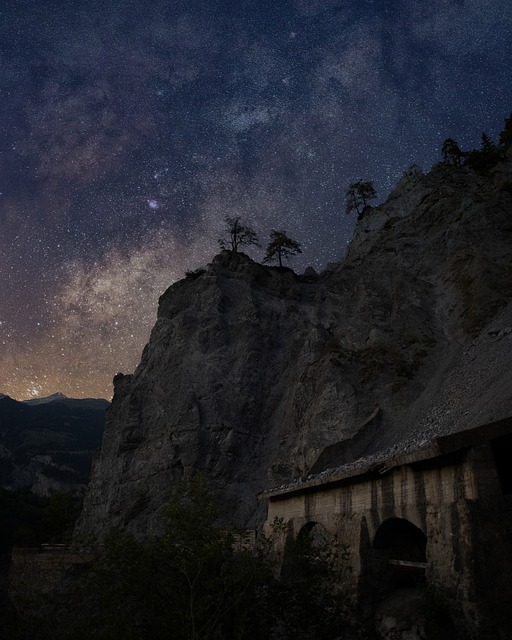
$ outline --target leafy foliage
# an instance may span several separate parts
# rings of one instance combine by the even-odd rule
[[[288,259],[302,252],[300,244],[296,241],[289,238],[285,231],[280,231],[272,230],[270,234],[270,241],[267,247],[264,259],[265,264],[277,260],[280,268],[282,265],[283,259]]]
[[[28,491],[10,491],[0,487],[0,520],[2,524],[0,531],[0,553],[7,553],[13,546],[22,547],[37,547],[44,542],[64,543],[70,538],[74,524],[81,508],[81,499],[71,497],[67,494],[57,492],[48,497],[37,496]]]
[[[299,640],[314,640],[318,638],[338,638],[350,625],[350,607],[347,599],[340,589],[340,562],[347,551],[318,524],[310,528],[305,527],[296,540],[289,542],[281,580],[277,584],[276,598],[280,605],[282,629],[286,629],[287,637]]]
[[[226,226],[224,234],[218,241],[221,248],[237,252],[240,246],[251,246],[249,245],[259,246],[259,242],[255,231],[250,226],[242,224],[240,215],[236,217],[226,217],[225,220]]]
[[[340,592],[336,546],[302,536],[293,546],[293,563],[278,579],[271,555],[271,540],[265,540],[255,549],[237,549],[233,543],[238,532],[227,532],[218,525],[224,512],[217,498],[210,492],[201,476],[195,476],[185,481],[174,490],[165,513],[166,531],[162,538],[142,542],[125,531],[114,530],[105,541],[104,549],[83,580],[50,599],[35,614],[33,608],[11,634],[11,638],[23,638],[25,633],[33,640],[53,638],[80,640],[168,640],[328,640],[340,637],[351,626],[345,600]]]
[[[106,539],[102,553],[90,569],[86,579],[64,598],[57,595],[49,606],[53,614],[36,624],[40,638],[104,639],[115,640],[167,639],[202,640],[220,638],[260,639],[268,636],[268,618],[259,612],[265,609],[266,586],[272,581],[270,566],[262,557],[249,551],[234,551],[232,535],[220,529],[217,524],[221,511],[219,500],[208,490],[200,475],[187,480],[174,490],[165,514],[167,525],[165,536],[156,540],[140,541],[128,532],[114,529]],[[34,628],[34,619],[29,617],[25,626]]]

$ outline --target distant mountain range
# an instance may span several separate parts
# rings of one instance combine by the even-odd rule
[[[0,486],[13,490],[28,489],[40,495],[48,495],[55,491],[65,491],[76,495],[86,486],[89,480],[93,455],[100,445],[104,427],[104,418],[109,402],[103,399],[72,399],[57,393],[44,398],[39,398],[23,401],[17,401],[4,394],[0,394]]]

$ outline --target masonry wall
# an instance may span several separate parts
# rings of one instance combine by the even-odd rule
[[[53,597],[55,593],[61,591],[64,596],[79,576],[83,574],[92,558],[92,554],[66,553],[41,553],[39,549],[14,549],[12,555],[10,565],[8,591],[11,602],[19,612],[29,611],[33,612],[46,605],[46,598],[50,593]]]
[[[496,638],[496,620],[507,618],[508,602],[512,601],[511,580],[511,496],[504,496],[498,478],[490,446],[483,445],[437,458],[394,468],[381,475],[377,473],[304,490],[300,493],[275,497],[269,501],[267,528],[276,516],[288,523],[288,535],[296,537],[306,522],[318,522],[334,533],[349,551],[349,557],[343,571],[343,581],[357,594],[361,606],[369,608],[386,594],[389,584],[385,576],[386,568],[372,546],[379,526],[392,518],[406,519],[427,535],[425,579],[432,584],[439,585],[450,600],[454,611],[464,620],[469,632],[480,639],[487,636]],[[284,542],[279,551],[284,553]]]

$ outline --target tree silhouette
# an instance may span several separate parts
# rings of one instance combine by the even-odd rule
[[[372,182],[370,181],[365,181],[359,180],[350,184],[346,192],[346,213],[349,214],[356,210],[359,219],[361,217],[364,211],[369,204],[368,201],[375,198],[377,194]]]
[[[481,138],[481,145],[480,149],[476,149],[468,152],[465,155],[465,165],[472,170],[485,175],[492,168],[505,159],[505,151],[503,147],[495,144],[491,138],[483,131]]]
[[[279,267],[282,267],[282,262],[284,258],[288,259],[298,254],[303,252],[299,243],[291,239],[287,236],[285,231],[280,231],[272,230],[270,234],[270,241],[267,247],[264,259],[265,263],[277,260],[279,264]]]
[[[505,120],[504,124],[504,128],[500,134],[499,141],[500,145],[506,148],[507,147],[512,144],[512,112]]]
[[[441,151],[442,151],[443,161],[444,164],[455,166],[460,166],[464,155],[459,146],[457,142],[453,139],[447,138],[443,143]]]
[[[249,245],[260,246],[259,243],[256,232],[250,227],[241,223],[241,216],[235,217],[226,217],[225,220],[226,226],[225,231],[225,235],[218,240],[220,247],[235,252],[237,252],[241,245]]]

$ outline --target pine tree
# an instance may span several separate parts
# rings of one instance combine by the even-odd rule
[[[267,247],[264,259],[265,263],[277,260],[280,267],[284,266],[282,264],[283,259],[288,259],[298,254],[303,252],[299,243],[291,239],[287,236],[285,231],[280,231],[272,230],[270,234],[270,241]]]
[[[356,210],[359,219],[361,217],[364,211],[369,204],[369,200],[374,199],[377,195],[376,191],[371,181],[365,181],[359,180],[350,184],[346,192],[346,213],[349,214]]]

